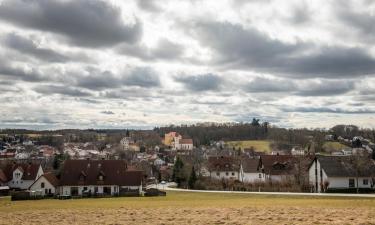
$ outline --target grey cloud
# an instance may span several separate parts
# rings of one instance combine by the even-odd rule
[[[305,82],[299,86],[299,90],[295,93],[296,95],[305,96],[323,96],[340,95],[354,90],[355,88],[355,84],[353,80],[320,80],[316,81],[309,81]]]
[[[125,77],[124,82],[125,85],[133,86],[146,87],[144,88],[156,87],[160,86],[160,82],[159,77],[152,69],[143,67],[138,67],[133,70],[129,75]]]
[[[336,12],[336,13],[338,17],[345,25],[349,26],[350,31],[352,32],[353,30],[357,32],[359,38],[363,40],[364,39],[371,40],[369,41],[374,41],[375,39],[374,35],[373,35],[375,31],[375,15],[367,13],[354,11],[358,8],[358,7],[347,2],[344,3],[339,6],[341,7],[337,7]],[[366,6],[367,6],[371,3],[370,2],[366,2]]]
[[[39,93],[44,94],[58,94],[77,97],[82,97],[91,96],[91,94],[87,92],[80,90],[79,89],[66,86],[48,85],[42,85],[35,87],[33,90]]]
[[[280,109],[284,112],[293,112],[312,113],[327,113],[346,114],[366,114],[375,113],[375,110],[373,109],[368,108],[364,108],[344,109],[340,108],[320,107],[283,107]]]
[[[13,67],[8,65],[4,65],[7,63],[0,61],[0,77],[4,76],[11,79],[16,79],[31,82],[37,82],[46,80],[46,77],[38,70],[34,68],[28,70],[17,67]]]
[[[99,113],[104,114],[111,115],[116,114],[114,112],[107,110],[109,111],[102,111]]]
[[[65,56],[54,51],[50,49],[42,48],[38,47],[34,42],[17,34],[12,33],[7,35],[4,39],[4,44],[8,47],[18,51],[23,54],[27,54],[33,56],[34,56],[42,60],[50,62],[65,62],[69,60],[68,57]]]
[[[78,45],[95,47],[108,46],[123,42],[134,43],[138,41],[142,33],[142,26],[140,21],[136,20],[134,25],[125,24],[121,16],[121,10],[112,5],[106,1],[75,0],[67,1],[31,0],[4,0],[0,8],[0,18],[20,26],[52,32],[65,36],[73,43]]]
[[[298,42],[293,44],[286,43],[271,38],[257,30],[250,28],[246,29],[241,26],[228,23],[210,22],[204,23],[197,23],[194,30],[196,36],[200,41],[203,46],[210,46],[215,52],[217,56],[214,60],[214,64],[221,67],[232,68],[242,68],[265,72],[275,73],[287,77],[299,78],[320,77],[333,78],[342,77],[346,77],[375,74],[375,60],[364,48],[356,47],[351,48],[334,46],[332,47],[318,46],[314,44]]]
[[[192,91],[209,91],[218,90],[220,87],[223,81],[219,76],[212,74],[201,74],[203,75],[190,76],[186,76],[182,75],[175,77],[175,81],[182,83],[187,88]]]
[[[159,77],[157,73],[151,69],[146,67],[138,67],[124,75],[116,75],[109,71],[100,72],[94,69],[89,71],[89,75],[85,76],[81,76],[77,78],[77,86],[83,87],[89,89],[95,90],[99,90],[109,88],[118,88],[124,86],[135,86],[147,88],[156,87],[160,87],[160,82]]]
[[[243,86],[244,90],[248,92],[291,92],[295,90],[297,88],[293,81],[287,80],[282,80],[276,79],[278,80],[263,78],[257,77],[248,83]]]
[[[138,7],[142,9],[147,11],[156,12],[160,11],[160,7],[158,6],[154,0],[137,0],[137,3]]]
[[[128,55],[142,59],[147,61],[152,60],[161,60],[165,59],[170,60],[174,60],[178,59],[183,55],[184,51],[184,47],[167,39],[161,39],[155,48],[149,48],[145,46],[141,45],[133,45],[125,44],[121,46],[118,50],[119,53]]]

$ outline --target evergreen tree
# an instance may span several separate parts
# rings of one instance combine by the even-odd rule
[[[177,158],[173,168],[172,180],[177,183],[177,186],[180,187],[181,187],[181,183],[185,181],[186,179],[183,172],[184,163],[182,161],[178,156]]]
[[[196,175],[194,166],[193,165],[192,170],[188,181],[188,185],[190,189],[194,189],[196,181],[197,181],[197,177]]]

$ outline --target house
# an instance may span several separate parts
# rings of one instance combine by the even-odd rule
[[[166,133],[163,141],[164,143],[164,145],[169,146],[171,146],[172,148],[174,141],[175,143],[175,139],[178,138],[182,138],[182,136],[176,132],[168,132],[170,133]]]
[[[268,180],[279,182],[283,181],[288,180],[294,179],[295,175],[295,157],[290,155],[262,155],[264,156],[259,156],[261,157],[261,161],[265,175],[265,178]]]
[[[262,182],[265,181],[265,175],[263,172],[263,170],[260,159],[259,157],[246,157],[241,160],[240,171],[240,181],[246,183]]]
[[[60,184],[58,191],[60,195],[79,196],[84,194],[103,195],[122,195],[130,193],[140,194],[142,187],[143,172],[138,170],[128,170],[126,161],[120,160],[66,160],[64,163],[63,168],[61,173]]]
[[[7,164],[3,170],[5,175],[7,178],[7,183],[10,188],[15,189],[20,189],[25,190],[29,188],[34,181],[38,179],[44,172],[40,164],[27,163],[19,164],[14,162],[14,163]]]
[[[240,178],[239,174],[240,168],[240,162],[233,157],[229,156],[212,156],[208,158],[208,169],[210,173],[210,177],[213,179],[222,180],[220,179],[231,180],[239,180]]]
[[[185,139],[176,139],[175,148],[178,150],[193,150],[193,140],[189,138]]]
[[[316,156],[312,162],[309,168],[309,183],[311,187],[313,192],[336,191],[360,188],[361,189],[374,189],[374,182],[373,178],[375,174],[375,168],[374,161],[369,160],[364,167],[359,170],[356,169],[355,163],[352,157],[346,156]]]
[[[29,190],[34,191],[38,193],[38,195],[47,196],[52,196],[58,193],[55,191],[58,190],[59,181],[53,173],[49,172],[50,173],[45,173],[38,178],[34,182],[29,188]]]

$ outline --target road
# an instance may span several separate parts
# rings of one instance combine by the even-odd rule
[[[203,190],[194,190],[188,189],[172,188],[177,185],[174,183],[167,183],[165,184],[149,185],[148,188],[156,188],[160,190],[171,191],[189,192],[204,193],[211,193],[232,194],[245,194],[266,195],[276,195],[297,196],[309,196],[316,197],[314,196],[323,197],[345,197],[366,198],[375,198],[375,194],[353,194],[331,193],[304,193],[282,192],[252,192],[230,191],[225,191]]]

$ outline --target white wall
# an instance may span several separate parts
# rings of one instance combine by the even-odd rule
[[[239,172],[237,171],[212,171],[211,174],[211,178],[220,180],[224,178],[225,179],[239,179]]]
[[[263,173],[243,173],[240,180],[245,183],[264,182],[265,180],[265,174]]]
[[[42,196],[44,196],[48,194],[50,189],[51,194],[55,194],[56,190],[54,186],[44,177],[40,177],[34,184],[31,185],[29,189],[33,191],[40,191]],[[44,183],[44,188],[42,188],[41,184]]]
[[[97,187],[98,188],[97,193],[99,194],[103,194],[104,187],[110,187],[111,189],[111,195],[114,195],[119,193],[120,187],[117,185],[102,185],[104,186],[99,185],[97,186],[93,185],[90,185],[86,186],[61,186],[59,187],[61,196],[62,195],[71,195],[71,187],[78,187],[78,195],[82,195],[83,192],[85,187],[87,187],[87,190],[91,190],[91,194],[95,194],[95,187]],[[128,188],[132,190],[137,190],[141,189],[141,186],[125,186],[121,188]]]

